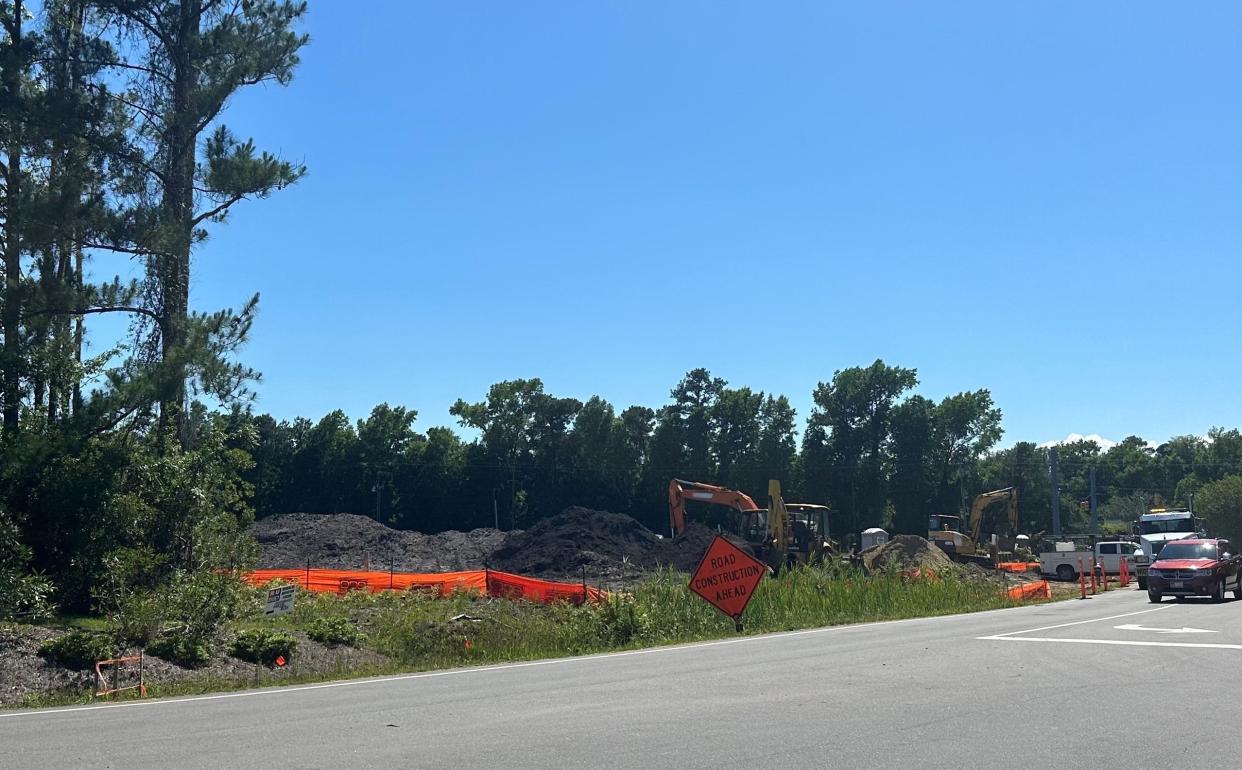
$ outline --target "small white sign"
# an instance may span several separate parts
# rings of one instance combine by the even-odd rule
[[[296,589],[292,584],[269,589],[264,610],[264,616],[278,615],[290,612],[293,608]]]

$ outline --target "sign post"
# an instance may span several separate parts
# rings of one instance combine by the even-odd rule
[[[753,595],[754,590],[767,571],[767,566],[754,558],[722,536],[718,534],[708,548],[691,579],[690,589],[720,611],[734,620],[737,632],[742,630],[741,616]]]
[[[270,616],[288,613],[293,609],[296,589],[294,585],[283,585],[268,590],[264,611],[264,616]]]

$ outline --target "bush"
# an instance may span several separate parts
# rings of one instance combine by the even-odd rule
[[[205,659],[220,640],[229,623],[257,607],[254,593],[244,583],[230,576],[203,571],[196,573],[176,572],[168,583],[152,590],[137,591],[122,597],[111,617],[120,637],[134,644],[153,644],[166,651],[172,645],[184,650],[200,646],[205,648],[206,655],[190,654],[185,660]]]
[[[254,663],[272,665],[279,655],[289,660],[295,650],[297,643],[295,639],[287,633],[262,629],[248,629],[240,632],[232,644],[231,653],[234,657]]]
[[[187,668],[195,668],[207,664],[210,659],[210,646],[205,640],[182,636],[163,636],[153,641],[146,649],[146,653]]]
[[[343,617],[320,617],[312,621],[307,634],[312,640],[329,646],[342,645],[355,646],[363,636],[356,626]]]
[[[39,647],[38,654],[48,660],[74,670],[88,670],[93,668],[98,661],[113,658],[115,649],[111,640],[103,635],[80,631],[72,631],[61,636],[46,641]]]
[[[55,609],[50,600],[53,589],[52,582],[41,576],[27,574],[26,570],[30,557],[30,550],[21,542],[18,527],[0,512],[0,619],[42,620],[50,617]]]

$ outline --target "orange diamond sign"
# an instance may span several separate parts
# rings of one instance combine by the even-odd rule
[[[718,534],[709,547],[691,579],[690,589],[704,599],[737,622],[751,598],[755,588],[767,571],[766,566]]]

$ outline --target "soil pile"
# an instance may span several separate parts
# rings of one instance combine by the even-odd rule
[[[642,571],[660,567],[670,567],[687,573],[694,570],[717,533],[703,524],[689,524],[683,534],[672,540],[660,537],[629,515],[571,507],[523,532],[512,534],[493,555],[490,564],[494,568],[515,573],[543,577],[579,578],[585,568],[587,581],[624,579],[638,576]]]
[[[289,569],[311,566],[317,568],[387,570],[390,565],[400,572],[431,572],[481,569],[489,556],[505,539],[507,533],[486,527],[467,532],[449,531],[434,535],[394,530],[367,517],[353,514],[318,514],[294,513],[257,520],[250,530],[259,546],[258,568]]]
[[[677,539],[662,538],[628,515],[572,506],[524,531],[503,532],[492,529],[478,529],[468,532],[450,531],[432,535],[417,532],[393,530],[363,515],[292,513],[259,520],[250,529],[260,548],[259,568],[277,569],[318,568],[387,570],[391,561],[394,570],[409,572],[436,572],[490,568],[528,576],[577,581],[585,570],[589,583],[624,581],[639,577],[645,570],[667,566],[687,573],[694,570],[716,534],[712,528],[692,522]]]
[[[950,558],[939,548],[933,545],[923,538],[915,535],[897,535],[887,543],[862,551],[861,556],[865,569],[869,572],[882,571],[892,565],[897,569],[904,570],[919,568],[930,570],[937,573],[952,571],[955,567]]]

